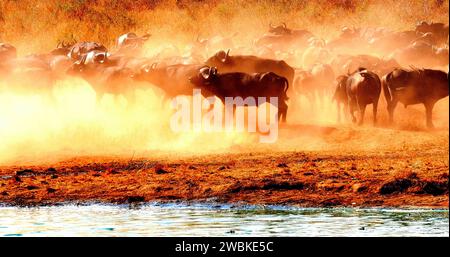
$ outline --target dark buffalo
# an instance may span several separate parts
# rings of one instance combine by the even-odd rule
[[[286,93],[289,86],[287,79],[272,72],[268,72],[252,74],[248,74],[240,72],[234,72],[219,74],[215,67],[205,67],[200,69],[196,75],[191,77],[190,80],[194,85],[211,93],[219,98],[225,105],[225,97],[241,97],[244,99],[248,97],[252,97],[256,98],[261,97],[266,97],[266,102],[269,102],[269,97],[278,97],[278,109],[280,114],[278,118],[285,122],[288,108],[286,101],[288,98]]]
[[[133,78],[138,81],[144,81],[152,84],[157,87],[161,89],[165,92],[165,98],[174,97],[180,95],[192,95],[194,86],[191,82],[190,84],[189,78],[197,74],[200,68],[204,67],[204,65],[186,65],[182,64],[172,65],[160,67],[155,63],[151,65],[147,64],[142,66],[142,67],[138,72],[133,75]]]
[[[256,73],[273,72],[278,75],[287,79],[290,85],[292,85],[294,80],[295,70],[284,61],[280,60],[265,59],[254,56],[246,55],[242,55],[230,56],[229,52],[220,51],[206,61],[206,65],[211,67],[215,67],[223,73],[232,72],[239,72],[251,74]]]
[[[341,104],[344,104],[344,109],[349,111],[354,124],[357,120],[353,113],[358,110],[360,114],[358,125],[363,125],[365,110],[367,105],[372,104],[373,106],[373,123],[376,124],[377,120],[377,109],[379,98],[381,91],[381,83],[378,75],[373,72],[369,71],[364,68],[361,68],[357,71],[350,75],[343,75],[338,78],[338,84],[333,99],[336,100],[338,109],[338,120],[340,120],[340,116]]]
[[[448,74],[442,71],[429,69],[413,70],[409,71],[402,69],[396,69],[382,78],[382,82],[384,94],[387,102],[387,107],[389,115],[389,119],[392,124],[393,118],[395,108],[398,102],[403,103],[405,107],[416,104],[424,104],[426,111],[426,123],[429,128],[433,128],[432,117],[432,111],[434,106],[437,101],[449,95]]]

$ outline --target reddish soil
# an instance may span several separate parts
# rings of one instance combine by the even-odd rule
[[[448,130],[444,135],[444,140],[426,142],[417,147],[403,147],[404,150],[385,151],[375,150],[360,151],[356,149],[321,151],[269,151],[206,155],[189,157],[124,158],[82,157],[51,164],[23,166],[0,166],[0,203],[11,205],[45,205],[66,202],[81,202],[128,203],[150,201],[208,201],[230,203],[269,204],[285,204],[309,207],[331,206],[386,207],[421,207],[448,208],[449,201],[448,186]]]

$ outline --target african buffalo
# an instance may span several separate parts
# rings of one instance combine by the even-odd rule
[[[266,97],[266,102],[268,103],[270,97],[278,97],[278,109],[280,114],[278,118],[285,122],[288,108],[286,101],[288,98],[286,93],[289,86],[287,79],[272,72],[267,72],[251,74],[252,75],[240,72],[218,73],[216,67],[204,67],[199,70],[197,74],[188,79],[197,87],[211,93],[216,96],[225,104],[225,97],[241,97],[245,99],[248,97],[252,97],[256,98],[261,97]]]
[[[399,61],[403,66],[410,65],[421,67],[427,67],[432,68],[437,66],[440,67],[448,65],[449,56],[448,49],[442,48],[438,48],[432,45],[422,42],[417,42],[404,48],[399,49],[392,54],[391,57]]]
[[[221,49],[233,48],[235,47],[233,38],[234,39],[238,34],[239,33],[234,33],[234,34],[226,36],[221,36],[217,35],[210,38],[206,38],[200,39],[198,36],[193,46],[197,53],[198,52],[202,52],[208,54],[210,54],[218,51]]]
[[[433,22],[429,23],[425,21],[422,21],[416,25],[415,31],[419,32],[423,34],[430,32],[433,34],[438,41],[438,43],[443,43],[447,41],[449,36],[449,28],[448,24],[440,23],[435,23]]]
[[[432,111],[434,106],[437,101],[449,95],[448,74],[442,71],[429,69],[412,70],[396,69],[382,78],[382,84],[384,93],[387,103],[387,107],[389,115],[389,120],[392,124],[395,107],[399,101],[404,104],[405,108],[409,105],[420,104],[424,104],[426,111],[426,123],[429,128],[433,128],[432,117]]]
[[[115,95],[119,95],[123,93],[127,96],[134,89],[131,85],[130,80],[132,73],[131,69],[124,67],[117,66],[110,62],[95,60],[95,58],[91,59],[91,61],[87,61],[88,55],[84,55],[81,59],[73,63],[67,71],[67,74],[73,76],[79,76],[85,80],[93,87],[96,92],[98,102],[106,93]]]
[[[336,100],[338,109],[338,120],[340,120],[340,114],[341,104],[344,104],[344,109],[349,111],[354,124],[357,120],[353,113],[358,110],[360,114],[358,125],[363,125],[365,110],[368,104],[373,104],[373,123],[376,124],[377,120],[377,109],[379,98],[381,91],[381,83],[378,75],[364,68],[359,68],[354,74],[338,76],[338,84],[333,99]]]
[[[281,23],[283,24],[275,27],[269,24],[269,32],[260,37],[261,38],[256,39],[254,43],[256,47],[262,47],[264,46],[273,48],[279,50],[299,49],[308,46],[308,39],[315,36],[309,31],[301,29],[297,30],[288,29],[285,23]]]
[[[269,24],[269,33],[271,33],[275,35],[291,35],[295,37],[303,37],[307,36],[310,37],[314,35],[310,32],[310,31],[302,29],[297,29],[295,30],[287,28],[287,26],[283,21],[282,25],[276,26],[272,26],[272,24]]]
[[[172,65],[160,67],[155,63],[151,65],[147,64],[142,66],[139,71],[138,71],[132,76],[134,80],[147,82],[152,84],[161,89],[165,92],[165,98],[169,98],[174,97],[178,95],[192,95],[194,87],[194,85],[190,83],[189,78],[197,74],[200,68],[204,67],[204,65],[186,65],[182,64]]]
[[[312,69],[305,71],[299,69],[296,73],[296,77],[294,81],[294,88],[296,93],[300,95],[304,95],[309,101],[312,108],[316,105],[316,100],[323,101],[324,96],[332,92],[332,86],[335,79],[335,74],[333,70],[330,65],[324,64],[315,64]]]
[[[144,44],[151,36],[149,33],[145,34],[141,36],[136,36],[138,35],[132,32],[131,32],[122,35],[117,38],[116,43],[117,50],[115,54],[134,55],[139,55],[141,52]]]
[[[356,71],[360,67],[364,67],[371,71],[375,72],[380,78],[395,68],[399,68],[400,64],[393,58],[387,59],[381,59],[375,56],[369,55],[338,55],[331,61],[331,65],[336,72],[341,74],[348,73],[352,73]]]
[[[103,45],[99,43],[93,42],[78,42],[80,43],[76,43],[69,47],[69,51],[68,55],[73,61],[81,60],[81,58],[90,52],[95,50],[98,51],[107,53],[108,49]]]
[[[229,56],[229,49],[228,52],[220,51],[213,56],[208,59],[205,64],[211,67],[216,67],[221,73],[234,72],[239,72],[251,74],[256,73],[273,72],[278,75],[284,77],[288,80],[290,86],[292,85],[294,80],[295,70],[284,61],[280,60],[265,59],[254,56],[247,55],[243,55]]]

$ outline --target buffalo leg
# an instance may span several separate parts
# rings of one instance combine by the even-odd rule
[[[362,125],[364,122],[364,118],[365,114],[366,104],[358,104],[359,108],[359,112],[360,116],[359,118],[358,125]]]
[[[279,107],[279,118],[278,116],[279,120],[281,117],[281,121],[284,123],[286,123],[287,113],[288,106],[287,105],[284,101],[282,101]]]
[[[398,102],[398,101],[394,99],[395,100],[389,101],[387,105],[387,109],[389,114],[389,123],[391,124],[393,123],[394,115],[394,111]]]
[[[356,105],[354,100],[351,98],[350,97],[348,102],[349,108],[349,112],[351,116],[353,124],[354,123],[356,123],[356,118],[354,114]]]
[[[377,111],[378,103],[378,99],[376,99],[375,101],[374,99],[373,106],[373,125],[376,126],[377,122]]]
[[[337,111],[337,120],[339,124],[341,121],[341,105],[339,101],[336,101]]]
[[[433,128],[434,126],[432,122],[432,113],[434,106],[435,103],[433,102],[431,103],[425,103],[426,115],[426,123],[428,128]]]

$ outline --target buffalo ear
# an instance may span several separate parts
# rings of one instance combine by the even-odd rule
[[[210,75],[214,75],[213,76],[217,75],[217,67],[211,67],[210,70]]]
[[[200,69],[199,71],[199,75],[200,75],[204,78],[202,79],[208,80],[210,76],[211,72],[211,68],[207,67],[204,67]]]

